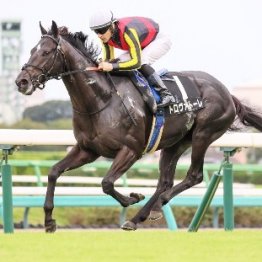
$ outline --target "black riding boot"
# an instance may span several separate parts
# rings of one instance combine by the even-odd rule
[[[146,77],[149,83],[149,84],[153,86],[157,92],[159,92],[161,99],[161,104],[160,102],[157,106],[160,108],[168,106],[175,103],[175,100],[173,96],[169,91],[160,77],[150,65],[146,64],[144,64],[140,69],[141,73]]]
[[[173,96],[169,91],[160,77],[155,71],[154,73],[147,78],[148,81],[150,85],[153,85],[156,91],[159,92],[161,99],[161,103],[160,103],[157,105],[159,108],[168,106],[175,103],[175,100]]]

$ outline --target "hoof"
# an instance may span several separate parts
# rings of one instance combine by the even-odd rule
[[[137,203],[145,199],[145,196],[141,194],[137,193],[130,193],[130,197],[134,198],[138,201],[134,203]]]
[[[56,230],[56,221],[54,220],[49,221],[51,222],[45,223],[45,232],[48,233],[54,233]]]
[[[130,221],[126,221],[121,227],[121,229],[128,231],[135,231],[137,228],[136,224]]]
[[[161,219],[163,217],[162,212],[158,211],[151,211],[149,216],[148,219],[154,221]]]

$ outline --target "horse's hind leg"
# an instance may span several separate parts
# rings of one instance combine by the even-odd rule
[[[60,161],[52,167],[49,173],[48,178],[48,182],[46,196],[44,205],[45,217],[45,226],[46,232],[54,232],[56,229],[56,222],[52,217],[52,213],[54,206],[54,194],[57,178],[64,172],[81,166],[87,163],[93,162],[99,156],[90,151],[84,151],[79,148],[78,145],[75,145],[65,158]]]
[[[164,149],[161,151],[160,160],[160,175],[157,188],[158,188],[161,193],[161,194],[170,189],[173,187],[175,172],[178,161],[182,154],[190,147],[191,143],[190,133],[189,135],[174,146],[170,148]],[[157,220],[161,218],[162,216],[162,205],[157,204],[160,202],[156,201],[157,202],[153,205],[149,215],[148,219],[153,220]]]
[[[192,145],[191,164],[186,176],[183,181],[172,188],[163,193],[159,198],[160,204],[163,205],[165,204],[175,196],[187,189],[203,181],[203,167],[205,154],[210,144],[221,136],[230,126],[234,120],[235,114],[235,110],[232,102],[229,98],[227,102],[226,93],[224,98],[222,93],[220,97],[215,95],[213,98],[216,103],[212,103],[212,98],[209,98],[210,102],[206,104],[206,108],[199,112],[195,121],[195,125],[193,129],[192,136]]]
[[[207,135],[207,130],[197,131],[195,130],[193,134],[192,141],[192,145],[191,164],[184,180],[170,189],[161,194],[155,206],[162,206],[169,202],[172,198],[187,189],[193,186],[202,182],[203,178],[203,171],[204,157],[207,149],[210,144],[224,133],[225,130],[221,130],[211,135]]]

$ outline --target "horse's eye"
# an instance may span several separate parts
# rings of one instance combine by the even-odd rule
[[[44,51],[43,54],[43,56],[45,56],[49,55],[49,52],[48,51]]]

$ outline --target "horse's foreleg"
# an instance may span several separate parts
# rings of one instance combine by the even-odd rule
[[[48,178],[48,182],[45,201],[44,205],[45,219],[45,226],[46,232],[54,232],[56,229],[56,222],[52,217],[52,213],[54,206],[54,194],[57,178],[64,172],[81,166],[87,163],[93,162],[98,156],[92,152],[86,151],[81,150],[76,144],[65,158],[60,161],[52,167],[49,173]]]
[[[126,207],[135,203],[139,202],[139,201],[144,199],[144,196],[140,194],[135,193],[131,193],[129,197],[123,195],[114,189],[114,182],[124,174],[135,162],[138,158],[136,153],[126,146],[124,146],[118,153],[113,162],[112,165],[106,175],[103,179],[102,182],[102,186],[104,193],[110,195],[115,199],[124,207]]]
[[[161,209],[163,205],[167,204],[169,200],[173,198],[176,195],[185,190],[202,181],[202,175],[201,168],[199,168],[198,172],[194,173],[195,172],[189,172],[185,180],[175,186],[168,189],[164,191],[160,189],[157,189],[153,196],[150,199],[146,204],[130,221],[126,221],[122,226],[121,228],[125,230],[136,230],[137,226],[137,224],[144,221],[148,218],[151,220],[156,220],[161,218],[162,217],[162,213]],[[198,175],[196,177],[195,174],[196,174]],[[194,178],[193,180],[190,178]]]
[[[190,145],[190,141],[185,138],[183,140],[172,147],[165,149],[161,151],[160,160],[160,175],[156,191],[146,204],[140,210],[130,221],[126,221],[122,226],[122,229],[127,230],[135,230],[137,223],[143,222],[148,218],[152,220],[156,220],[162,218],[162,206],[158,200],[161,194],[170,189],[173,185],[174,176],[176,167],[178,160],[183,153]]]

